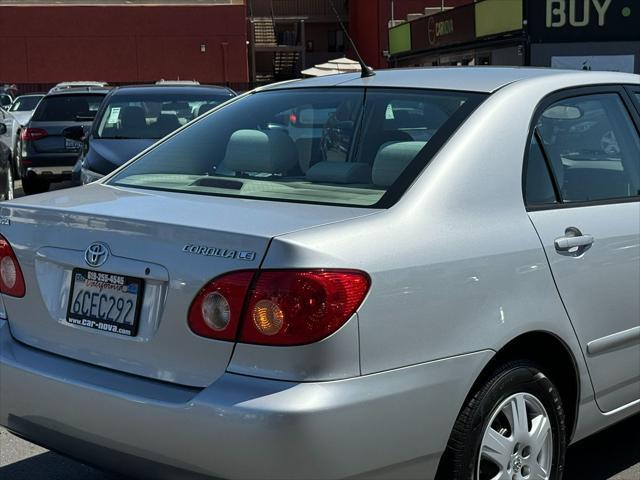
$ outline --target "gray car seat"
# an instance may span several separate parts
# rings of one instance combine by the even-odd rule
[[[234,132],[230,137],[221,166],[221,171],[244,172],[276,174],[284,174],[297,167],[298,163],[297,151],[294,143],[286,133],[278,130],[268,130],[264,131],[244,129]]]
[[[374,161],[372,173],[372,180],[374,185],[382,187],[389,187],[395,182],[405,169],[418,154],[426,144],[426,142],[414,141],[391,143],[382,146],[379,150]]]
[[[125,106],[120,112],[119,118],[120,120],[120,129],[123,135],[135,138],[146,138],[148,137],[146,120],[143,108],[138,106]]]

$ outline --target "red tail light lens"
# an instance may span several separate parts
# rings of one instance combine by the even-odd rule
[[[25,284],[23,275],[20,266],[13,250],[8,241],[0,234],[0,293],[15,297],[24,297],[25,293]]]
[[[192,303],[188,316],[188,322],[192,331],[198,335],[223,340],[236,340],[245,298],[254,274],[254,271],[241,271],[228,274],[213,280],[200,291]]]
[[[289,346],[312,343],[327,337],[339,329],[353,314],[361,304],[370,286],[370,280],[367,274],[358,271],[322,270],[303,271],[289,270],[261,272],[251,292],[245,312],[239,341],[248,343]]]
[[[20,138],[23,141],[32,141],[41,139],[49,135],[46,130],[39,128],[26,128],[21,131]]]
[[[348,270],[278,270],[274,271],[259,271],[250,291],[255,271],[234,272],[215,279],[204,287],[198,294],[190,307],[188,320],[191,330],[198,335],[216,339],[266,345],[291,346],[313,343],[331,335],[347,322],[362,303],[370,287],[370,278],[365,272]]]

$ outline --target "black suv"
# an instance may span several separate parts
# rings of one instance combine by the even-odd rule
[[[50,183],[70,180],[73,167],[81,153],[83,144],[79,141],[66,138],[64,132],[67,128],[80,126],[88,131],[103,100],[108,93],[108,89],[100,88],[73,88],[55,92],[51,92],[42,99],[26,127],[22,129],[20,137],[20,173],[25,194],[41,193],[48,190]]]

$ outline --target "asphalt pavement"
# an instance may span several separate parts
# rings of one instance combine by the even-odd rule
[[[640,416],[635,416],[570,447],[567,456],[567,466],[564,480],[640,480]],[[128,480],[123,476],[101,472],[90,467],[47,450],[18,438],[0,428],[0,479],[5,480]],[[21,184],[17,181],[16,196],[22,196]],[[64,188],[68,184],[55,184],[54,189]]]

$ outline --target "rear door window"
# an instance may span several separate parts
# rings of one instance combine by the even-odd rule
[[[559,101],[547,107],[538,120],[535,129],[542,142],[541,146],[554,174],[563,203],[586,202],[637,197],[640,193],[640,144],[638,133],[620,96],[616,93],[603,93],[574,97]]]
[[[527,205],[532,206],[537,206],[557,203],[556,193],[554,187],[553,180],[543,151],[536,135],[531,138],[529,150],[527,154],[527,163],[525,179],[525,197]]]
[[[298,202],[385,207],[397,200],[442,145],[486,96],[476,93],[420,90],[333,88],[329,89],[299,89],[258,92],[229,103],[146,153],[112,180],[117,185],[215,195]]]
[[[71,95],[55,95],[45,97],[39,104],[33,116],[33,121],[68,122],[83,122],[94,118],[104,98],[104,95],[92,95],[75,94]]]

